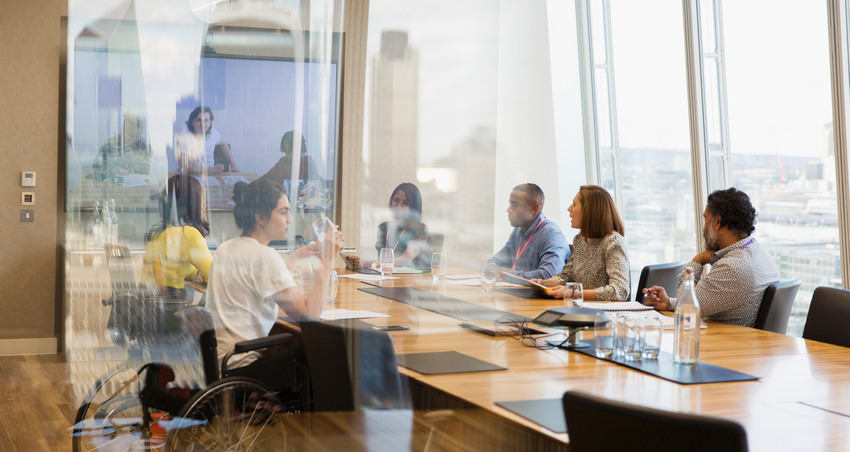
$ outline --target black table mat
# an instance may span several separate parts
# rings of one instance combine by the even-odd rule
[[[478,320],[523,322],[533,320],[522,316],[453,298],[412,287],[367,287],[359,290],[421,308],[427,310],[459,319],[470,321]]]
[[[562,403],[562,399],[537,399],[539,400],[511,401],[496,402],[497,405],[515,413],[556,433],[567,433],[567,427]]]
[[[626,361],[624,357],[620,357],[604,360],[620,365],[684,385],[694,384],[749,381],[759,380],[759,377],[702,362],[692,365],[685,365],[675,364],[671,353],[660,352],[657,360]],[[590,347],[571,350],[596,358],[595,349],[591,341]]]
[[[454,351],[448,351],[444,352],[418,353],[396,355],[397,364],[422,374],[429,375],[505,370],[506,368]]]
[[[495,290],[498,292],[505,293],[511,295],[523,298],[530,299],[543,298],[543,296],[536,292],[532,289],[528,287],[520,287],[518,288],[500,288]]]

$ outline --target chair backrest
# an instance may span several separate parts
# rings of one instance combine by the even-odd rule
[[[322,321],[305,315],[301,320],[301,328],[310,377],[314,411],[347,411],[368,408],[408,408],[402,388],[391,338],[387,333],[357,326],[360,322],[348,326]]]
[[[795,278],[791,280],[772,284],[766,288],[759,310],[754,327],[759,329],[785,334],[792,307],[801,283],[800,278]]]
[[[746,432],[740,424],[729,420],[681,413],[669,412],[605,399],[581,392],[569,391],[563,395],[563,404],[569,437],[570,450],[574,452],[612,450],[646,451],[658,452],[687,450],[691,452],[712,451],[748,451]]]
[[[445,238],[443,233],[429,232],[427,240],[428,248],[428,253],[442,252],[443,247]]]
[[[850,318],[850,291],[842,289],[827,287],[817,287],[813,294],[802,337],[807,339],[825,342],[850,348],[850,328],[847,327],[847,323]]]
[[[113,296],[130,293],[135,293],[137,289],[136,279],[131,254],[126,246],[106,244],[104,250],[110,275],[112,291]]]
[[[634,300],[643,303],[644,299],[643,289],[654,286],[658,286],[663,287],[669,296],[675,297],[678,286],[678,276],[683,270],[686,264],[685,260],[676,262],[648,265],[642,269]]]

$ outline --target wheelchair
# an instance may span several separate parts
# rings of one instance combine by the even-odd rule
[[[290,334],[280,334],[239,343],[224,358],[219,369],[215,332],[210,313],[202,306],[182,304],[138,294],[123,293],[103,302],[111,308],[109,329],[114,342],[126,349],[126,357],[122,363],[99,378],[87,393],[78,410],[72,430],[73,451],[178,450],[274,450],[286,441],[282,430],[273,426],[277,413],[305,411],[308,405],[309,380],[305,366],[296,361]],[[228,369],[227,364],[231,357],[242,353],[270,351],[274,349],[281,352],[242,368]],[[180,367],[184,374],[178,382],[175,371],[170,364]]]

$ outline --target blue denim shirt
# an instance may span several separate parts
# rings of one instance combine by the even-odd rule
[[[566,239],[558,225],[548,219],[541,213],[523,235],[522,228],[515,228],[511,234],[505,246],[488,261],[510,269],[516,260],[515,269],[509,272],[527,279],[537,278],[544,279],[550,278],[561,270],[570,254]],[[521,255],[517,258],[517,251],[526,245],[528,243]]]

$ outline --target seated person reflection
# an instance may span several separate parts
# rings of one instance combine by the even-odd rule
[[[265,174],[261,177],[281,183],[285,180],[314,180],[319,179],[316,163],[307,154],[307,146],[304,137],[299,133],[292,131],[284,133],[280,143],[280,150],[283,155],[273,167]],[[293,151],[296,137],[300,143],[298,173],[292,175],[292,167],[295,155]]]
[[[175,154],[179,167],[180,172],[194,174],[219,174],[223,172],[240,172],[232,156],[229,144],[222,138],[220,133],[211,126],[215,116],[209,106],[199,106],[191,112],[186,122],[187,132],[178,135],[175,139]]]
[[[514,187],[509,197],[508,220],[514,228],[505,246],[488,261],[503,267],[503,271],[528,279],[543,279],[551,277],[562,267],[570,253],[565,237],[558,225],[546,218],[542,212],[545,200],[544,193],[540,187],[532,183],[526,183]]]
[[[573,252],[562,271],[551,278],[534,281],[553,288],[546,293],[555,298],[564,298],[565,282],[577,282],[582,284],[584,301],[602,300],[615,301],[626,301],[629,295],[629,262],[626,250],[625,232],[623,222],[611,196],[602,186],[586,185],[581,187],[572,204],[568,209],[571,220],[571,227],[580,231],[573,239]]]
[[[99,149],[96,157],[92,164],[91,178],[101,181],[106,180],[111,180],[117,184],[122,183],[123,176],[130,174],[148,175],[150,171],[151,150],[144,137],[145,123],[144,118],[128,114],[123,117],[122,133],[107,140]]]
[[[342,247],[342,236],[336,225],[329,228],[323,241],[294,251],[287,260],[291,265],[293,260],[308,256],[318,256],[320,261],[312,283],[313,290],[307,296],[298,288],[282,256],[267,244],[272,240],[286,240],[292,218],[286,193],[280,184],[264,179],[259,179],[249,184],[238,182],[234,187],[234,215],[237,226],[242,230],[242,236],[225,241],[216,251],[207,291],[207,306],[212,314],[217,334],[219,360],[238,342],[268,335],[278,316],[278,310],[282,309],[289,317],[297,321],[305,314],[318,317],[322,312],[324,293],[334,258]],[[239,355],[232,361],[234,366],[243,366],[256,360],[257,355]]]
[[[764,292],[767,286],[779,280],[779,274],[771,258],[752,235],[756,218],[756,211],[745,193],[734,188],[714,192],[709,195],[704,213],[704,224],[703,233],[706,249],[695,256],[686,266],[694,271],[695,293],[700,306],[701,316],[705,319],[752,327],[755,323]],[[646,304],[660,310],[676,310],[678,298],[669,297],[663,287],[653,286],[644,290]],[[679,290],[681,290],[685,272],[680,275]]]
[[[378,252],[384,248],[394,249],[395,267],[410,266],[417,268],[430,268],[430,256],[427,250],[427,242],[428,234],[426,225],[421,222],[422,210],[422,199],[419,189],[413,183],[402,183],[395,188],[390,198],[388,206],[393,216],[393,220],[379,224],[375,247]],[[379,264],[375,261],[362,260],[357,256],[345,256],[347,268],[351,270],[370,267],[377,268]]]
[[[168,179],[166,188],[160,196],[159,205],[161,219],[145,236],[147,244],[142,273],[142,281],[148,288],[157,287],[162,297],[170,299],[186,299],[185,278],[192,276],[203,281],[209,277],[212,258],[204,237],[210,233],[209,224],[207,220],[204,190],[196,178],[185,175],[175,175]]]

